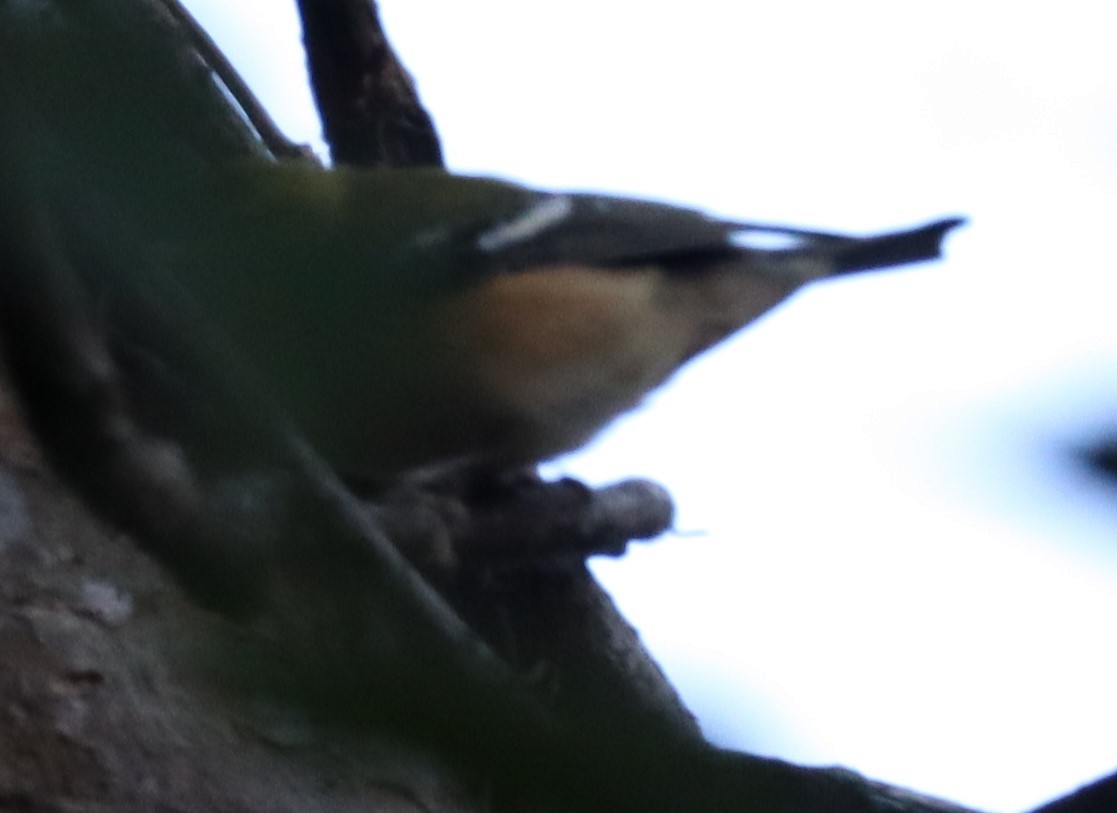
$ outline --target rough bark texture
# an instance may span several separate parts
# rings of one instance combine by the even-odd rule
[[[465,792],[445,765],[397,742],[378,743],[374,736],[350,741],[336,731],[328,733],[260,697],[259,703],[223,700],[209,678],[208,654],[245,646],[246,631],[186,599],[159,566],[138,551],[131,540],[92,516],[44,466],[13,414],[5,392],[0,423],[0,669],[0,810],[53,811],[382,811],[468,810]]]
[[[254,682],[229,681],[228,657],[250,660],[254,649],[267,664],[270,643],[257,632],[198,607],[132,540],[91,515],[43,463],[4,390],[0,392],[0,607],[0,809],[26,810],[323,811],[488,811],[494,808],[490,784],[464,774],[451,760],[365,725],[355,728],[319,719],[265,691],[254,693]],[[852,774],[804,770],[742,757],[741,772],[728,762],[711,772],[730,783],[662,784],[672,792],[723,795],[720,803],[698,798],[695,810],[717,810],[734,801],[733,784],[816,803],[757,807],[745,796],[740,809],[824,809],[840,811],[895,809],[932,813],[963,812],[962,808],[864,782]],[[563,636],[544,622],[552,593],[563,594],[562,575],[548,574],[537,606],[519,584],[512,605],[527,609],[543,639],[532,646],[550,654]],[[625,782],[636,767],[585,742],[588,759],[617,759],[616,781]],[[519,803],[506,800],[495,809],[538,809],[539,801]],[[593,606],[564,623],[597,623]],[[627,687],[618,684],[608,690],[623,705]],[[630,809],[667,809],[646,798]],[[658,789],[662,775],[635,776]],[[558,809],[626,809],[615,804]],[[584,696],[595,697],[603,690],[595,685]]]

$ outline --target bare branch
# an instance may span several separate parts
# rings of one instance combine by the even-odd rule
[[[311,81],[334,163],[375,167],[441,166],[443,162],[439,141],[432,120],[420,101],[413,81],[394,52],[382,28],[374,0],[298,0]]]
[[[1031,813],[1109,813],[1117,809],[1117,772],[1083,787],[1065,796],[1034,809]]]
[[[245,81],[213,40],[179,0],[161,0],[167,11],[189,38],[199,56],[226,88],[256,131],[267,148],[275,157],[297,160],[315,160],[312,149],[288,139]]]

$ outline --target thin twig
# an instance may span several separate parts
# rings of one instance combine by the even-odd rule
[[[194,49],[202,60],[226,88],[267,148],[275,157],[303,161],[316,160],[312,149],[305,145],[295,143],[288,138],[219,47],[191,13],[177,0],[161,0],[166,10],[188,36]]]

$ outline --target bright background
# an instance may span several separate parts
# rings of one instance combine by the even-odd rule
[[[677,497],[679,533],[594,567],[717,742],[807,763],[840,763],[881,779],[993,811],[1023,810],[1117,767],[1117,487],[1093,478],[1074,451],[1117,425],[1117,289],[1112,232],[1117,211],[1117,63],[1110,8],[1099,0],[1051,3],[944,0],[930,5],[874,0],[763,2],[612,0],[381,0],[383,19],[437,121],[450,167],[551,187],[604,190],[686,203],[735,217],[862,232],[908,225],[941,215],[966,213],[973,224],[949,239],[946,262],[814,287],[695,364],[592,447],[551,467],[599,483],[637,474],[663,481]],[[189,2],[295,139],[313,141],[319,130],[306,89],[293,0],[195,0]]]

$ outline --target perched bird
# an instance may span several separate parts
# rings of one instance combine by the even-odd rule
[[[193,317],[211,326],[242,354],[283,409],[344,476],[383,482],[412,469],[463,463],[499,466],[537,462],[578,447],[698,354],[735,332],[807,283],[832,276],[932,259],[955,219],[867,238],[721,220],[670,205],[592,195],[535,191],[515,184],[433,170],[330,170],[262,161],[214,161],[185,137],[181,106],[160,97],[166,86],[136,66],[153,55],[99,46],[87,26],[67,34],[75,42],[53,51],[12,39],[1,59],[6,162],[17,161],[90,289],[137,407],[157,424],[190,421],[213,429],[222,419],[206,415],[205,397],[151,336],[150,323],[184,317],[165,293],[172,289],[194,305]],[[779,248],[757,246],[756,236],[784,238]]]
[[[268,238],[245,247],[235,238],[224,237],[202,265],[198,263],[199,241],[190,242],[192,272],[182,275],[207,309],[267,376],[269,385],[330,459],[346,474],[380,475],[455,460],[510,465],[543,460],[580,446],[697,354],[727,337],[807,283],[830,276],[927,259],[937,254],[941,238],[956,220],[867,239],[838,237],[720,221],[690,210],[637,201],[536,191],[500,182],[433,172],[320,172],[270,167],[246,177],[222,198],[238,195],[246,221],[233,234],[255,231]],[[751,248],[738,242],[760,232],[788,236],[792,246],[777,251]],[[265,257],[268,279],[250,278],[236,269],[257,267]],[[393,201],[384,209],[363,201]]]

